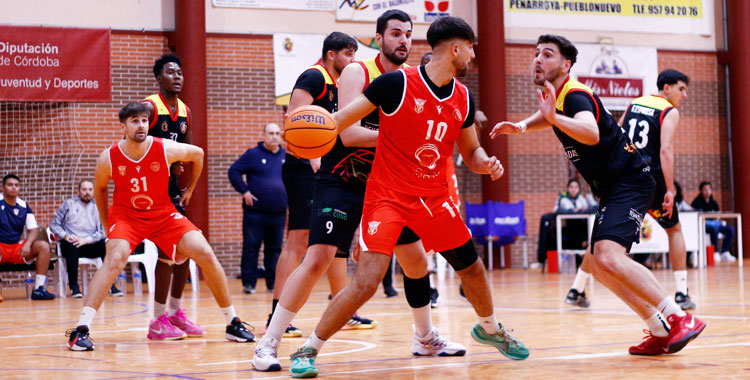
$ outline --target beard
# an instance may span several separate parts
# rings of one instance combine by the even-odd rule
[[[542,72],[542,78],[539,78],[535,71],[535,74],[533,80],[534,83],[539,86],[544,86],[545,81],[553,82],[563,75],[562,69],[558,67],[558,68],[551,70],[548,72]]]
[[[409,53],[408,47],[406,53],[403,57],[396,56],[397,48],[402,48],[399,46],[393,49],[386,49],[388,48],[385,44],[383,47],[383,55],[390,61],[396,65],[401,65],[407,61]]]
[[[462,65],[458,60],[454,59],[453,63],[452,63],[456,71],[455,76],[460,78],[466,76],[469,70],[469,64],[468,62]]]

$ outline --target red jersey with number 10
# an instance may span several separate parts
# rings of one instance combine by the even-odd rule
[[[454,78],[452,93],[446,98],[441,100],[432,91],[420,72],[419,67],[410,67],[398,70],[405,76],[405,85],[400,104],[392,114],[385,114],[381,109],[379,136],[376,149],[376,156],[369,181],[376,181],[394,190],[412,195],[424,196],[448,194],[448,180],[446,176],[446,160],[451,160],[455,142],[468,115],[470,107],[467,88]]]
[[[120,148],[120,141],[109,148],[109,157],[111,168],[111,176],[114,182],[113,202],[112,211],[119,212],[137,212],[137,217],[148,218],[154,215],[161,215],[165,211],[175,211],[174,206],[168,194],[169,170],[169,165],[164,144],[161,138],[148,136],[152,141],[150,146],[142,158],[136,161],[126,156]]]

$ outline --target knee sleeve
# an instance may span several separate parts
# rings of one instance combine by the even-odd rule
[[[425,275],[424,277],[417,279],[410,278],[404,275],[404,290],[409,305],[413,308],[420,308],[430,304],[430,290],[429,275]]]
[[[456,272],[467,268],[473,264],[478,258],[476,250],[471,239],[470,238],[467,242],[459,247],[440,253],[452,267]]]

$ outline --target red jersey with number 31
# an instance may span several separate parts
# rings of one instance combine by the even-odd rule
[[[150,137],[152,141],[150,146],[144,156],[136,161],[126,156],[119,147],[120,141],[109,148],[109,157],[111,168],[111,176],[114,182],[113,202],[112,211],[119,212],[137,212],[137,214],[130,214],[147,219],[153,215],[161,215],[165,211],[175,211],[174,206],[168,195],[169,167],[164,144],[162,138]]]
[[[441,100],[432,91],[420,72],[419,67],[415,66],[398,70],[405,76],[405,85],[400,104],[392,114],[386,114],[381,109],[379,135],[376,150],[376,156],[369,181],[376,181],[392,189],[411,195],[425,196],[447,194],[448,186],[446,160],[451,160],[455,142],[468,115],[470,107],[467,88],[457,80],[453,80],[453,88],[450,96]]]

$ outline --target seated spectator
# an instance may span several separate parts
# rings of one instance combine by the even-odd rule
[[[554,239],[549,240],[550,230],[554,228],[554,224],[556,214],[586,213],[595,211],[596,207],[596,201],[591,197],[583,196],[580,190],[580,182],[575,178],[568,180],[567,191],[560,194],[553,208],[553,213],[545,214],[541,217],[540,224],[537,258],[539,262],[543,262],[546,258],[546,252],[555,248]],[[587,222],[584,220],[567,220],[562,232],[565,239],[562,246],[567,249],[580,249],[585,248],[588,244],[588,239]]]
[[[83,296],[78,285],[78,261],[80,257],[91,258],[104,258],[106,251],[105,241],[106,236],[101,225],[97,208],[93,199],[93,182],[84,180],[79,183],[77,196],[68,199],[63,203],[55,214],[50,225],[50,229],[60,240],[61,255],[66,259],[66,265],[70,290],[72,298],[82,298]],[[123,296],[123,292],[112,285],[111,292],[113,296]]]
[[[682,192],[681,185],[675,181],[674,184],[675,184],[676,192],[674,199],[674,203],[678,210],[679,211],[694,211],[694,209],[685,201],[684,196]]]
[[[0,263],[30,264],[36,260],[36,283],[31,295],[32,300],[51,300],[56,297],[45,289],[46,277],[50,261],[50,251],[49,244],[43,240],[38,240],[40,233],[35,217],[29,205],[18,196],[20,189],[20,178],[14,174],[8,174],[3,179],[3,198],[0,202]],[[25,226],[28,232],[26,241],[21,239]]]
[[[716,262],[723,260],[731,262],[737,260],[729,251],[732,246],[735,233],[734,227],[729,226],[717,219],[706,219],[706,231],[710,236],[711,243],[715,247],[716,251],[714,258]],[[705,181],[699,185],[700,194],[692,201],[691,205],[695,210],[705,212],[720,211],[718,203],[714,199],[712,195],[712,183]],[[721,250],[718,249],[718,236],[719,232],[725,236]]]

